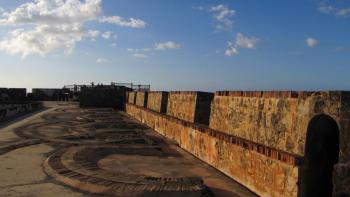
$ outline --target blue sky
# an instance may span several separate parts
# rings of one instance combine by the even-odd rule
[[[334,90],[350,90],[350,0],[325,1],[311,0],[298,0],[288,1],[272,0],[258,1],[233,0],[221,1],[196,0],[51,0],[23,1],[0,0],[0,87],[61,87],[66,84],[86,84],[91,82],[108,84],[112,81],[151,84],[153,90],[202,90],[206,91],[225,90]]]

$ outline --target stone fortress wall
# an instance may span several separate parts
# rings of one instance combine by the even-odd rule
[[[127,103],[131,104],[135,104],[136,102],[136,96],[137,92],[128,92],[127,95]]]
[[[26,114],[27,113],[32,112],[41,108],[42,108],[42,102],[32,101],[27,97],[27,92],[26,88],[0,88],[0,124],[1,122],[10,120],[15,117]]]
[[[147,108],[154,111],[162,113],[166,113],[167,111],[168,98],[169,94],[168,92],[154,92],[154,91],[148,93],[148,97]]]
[[[0,122],[10,119],[19,115],[22,115],[42,108],[42,103],[40,102],[26,102],[22,101],[24,102],[0,102]]]
[[[135,105],[134,100],[134,94],[142,96],[147,95],[134,92],[128,92],[127,113],[167,137],[173,139],[183,148],[261,196],[306,196],[315,193],[314,188],[327,188],[328,182],[334,185],[332,189],[335,196],[349,193],[350,165],[350,92],[337,91],[327,92],[260,91],[219,91],[214,94],[199,92],[169,92],[166,112],[158,110],[164,105],[164,99],[159,98],[168,95],[161,92],[149,92],[146,107]],[[324,172],[331,170],[328,180],[313,180],[309,177],[317,178],[319,171]],[[326,151],[319,160],[315,151]],[[326,126],[328,120],[335,122],[334,127]],[[332,154],[328,151],[333,149],[337,152],[332,160]],[[320,147],[325,149],[316,150],[313,146]],[[320,135],[313,131],[319,129]],[[318,119],[325,120],[317,123]],[[321,128],[328,128],[329,132]],[[319,138],[323,135],[322,131],[326,137]],[[316,122],[313,126],[310,122]],[[333,159],[336,163],[330,163]]]
[[[209,122],[210,107],[213,97],[213,93],[200,92],[196,92],[190,91],[184,92],[174,91],[169,93],[169,97],[167,107],[167,114],[174,117],[190,122],[195,123],[193,122],[204,124],[208,124]]]
[[[141,107],[145,107],[147,106],[148,92],[143,91],[139,91],[138,93],[137,91],[135,103],[136,105]]]

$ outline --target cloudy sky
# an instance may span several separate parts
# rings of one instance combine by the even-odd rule
[[[112,82],[129,82],[149,84],[156,90],[199,90],[210,91],[227,89],[254,90],[288,89],[301,90],[337,89],[350,90],[350,0],[323,1],[319,0],[293,0],[288,1],[272,0],[224,0],[220,1],[206,0],[22,0],[0,0],[0,87],[61,87],[68,84],[87,84],[91,82],[108,84]]]

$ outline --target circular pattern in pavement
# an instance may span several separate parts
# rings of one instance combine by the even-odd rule
[[[42,116],[42,121],[24,125],[14,130],[16,134],[29,140],[35,140],[56,145],[56,150],[48,157],[43,166],[46,173],[58,181],[70,186],[87,192],[117,196],[213,196],[210,191],[203,182],[202,178],[197,176],[198,172],[190,171],[188,167],[195,165],[179,154],[175,148],[171,148],[160,136],[156,135],[153,130],[131,118],[123,112],[110,109],[83,109],[82,108],[60,108]],[[202,171],[198,173],[206,173]]]
[[[181,169],[174,169],[175,176],[168,177],[156,176],[150,176],[149,168],[142,168],[142,163],[137,165],[130,163],[135,161],[142,162],[143,158],[153,157],[153,162],[157,162],[154,167],[166,166],[170,163],[166,159],[162,160],[156,158],[168,157],[173,155],[156,148],[122,147],[108,147],[98,146],[94,147],[80,146],[74,146],[69,148],[60,150],[51,155],[45,162],[44,167],[47,174],[68,185],[93,193],[98,193],[121,196],[149,196],[159,195],[162,196],[210,196],[210,194],[200,177],[186,177]],[[108,159],[112,156],[114,161],[119,161],[112,166],[108,166]],[[153,168],[151,173],[156,174],[162,174],[162,169]],[[122,159],[125,157],[134,157],[134,159]]]

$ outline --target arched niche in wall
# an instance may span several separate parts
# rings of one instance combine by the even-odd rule
[[[335,120],[331,117],[324,114],[315,116],[311,119],[308,125],[306,139],[304,159],[299,172],[299,196],[305,197],[314,196],[332,196],[333,184],[332,180],[333,168],[338,161],[339,155],[339,129]]]

